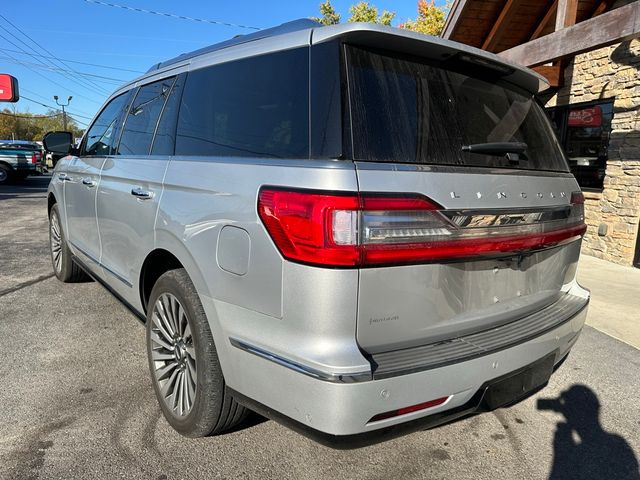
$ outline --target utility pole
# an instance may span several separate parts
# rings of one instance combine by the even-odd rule
[[[59,98],[57,95],[53,97],[56,102],[57,105],[62,107],[63,119],[63,130],[67,132],[67,120],[66,116],[65,107],[69,105],[70,101],[72,100],[72,96],[69,96],[66,104],[60,103],[59,102]]]

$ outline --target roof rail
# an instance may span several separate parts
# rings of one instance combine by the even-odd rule
[[[249,42],[265,38],[321,26],[319,22],[309,19],[299,19],[293,21],[287,22],[275,27],[257,31],[257,32],[245,35],[238,35],[228,40],[218,43],[187,53],[182,54],[169,60],[153,65],[147,72],[147,73],[197,56]]]

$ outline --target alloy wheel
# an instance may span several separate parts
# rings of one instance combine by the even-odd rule
[[[177,298],[170,293],[164,293],[159,296],[154,305],[151,317],[152,321],[150,337],[151,358],[153,366],[154,378],[159,387],[160,397],[173,415],[179,418],[186,417],[192,409],[196,396],[197,381],[196,370],[196,357],[189,319],[185,310]]]
[[[54,268],[56,273],[59,274],[61,272],[63,259],[62,256],[62,241],[60,225],[58,216],[55,212],[51,217],[50,226],[50,245],[53,261]]]

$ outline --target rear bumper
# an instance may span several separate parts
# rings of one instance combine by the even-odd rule
[[[231,375],[228,379],[228,386],[236,392],[239,401],[267,416],[288,424],[295,429],[333,446],[356,446],[376,438],[399,434],[414,429],[413,422],[424,428],[444,423],[479,410],[487,409],[483,397],[487,386],[545,358],[552,358],[552,364],[557,364],[565,357],[576,340],[584,324],[587,312],[588,292],[575,284],[570,291],[584,300],[582,309],[559,325],[521,343],[471,359],[408,374],[351,383],[332,382],[316,378],[227,343],[223,347],[233,363],[235,371],[241,371],[242,375]],[[447,402],[439,406],[378,421],[370,422],[375,415],[418,404],[441,397],[448,397]],[[401,424],[408,424],[401,428],[395,428]]]

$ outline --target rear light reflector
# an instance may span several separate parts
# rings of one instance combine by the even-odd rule
[[[418,404],[378,414],[371,418],[368,423],[370,423],[411,413],[442,405],[447,402],[450,396],[446,396]]]
[[[528,209],[506,213],[493,211],[450,211],[421,195],[394,196],[375,194],[345,194],[270,188],[263,188],[259,193],[258,214],[277,247],[286,259],[321,266],[358,267],[407,264],[516,253],[557,245],[580,238],[585,232],[583,201],[582,193],[572,193],[571,204],[536,210]]]

